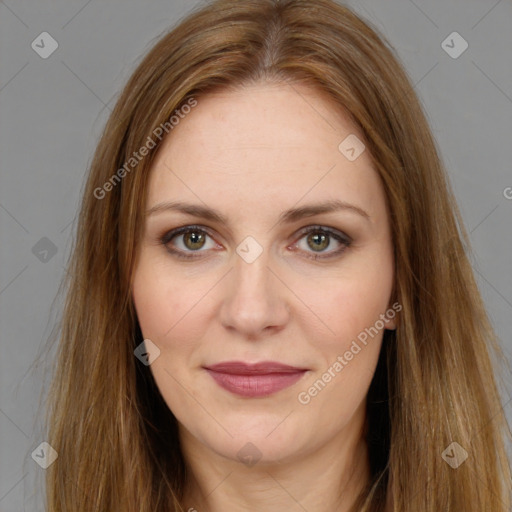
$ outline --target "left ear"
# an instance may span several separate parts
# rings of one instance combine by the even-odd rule
[[[391,300],[385,313],[385,328],[389,330],[396,330],[397,326],[397,320],[398,312],[402,310],[401,304],[398,301],[394,301],[391,305]]]
[[[395,319],[391,319],[386,322],[386,329],[389,330],[396,330],[396,323]]]

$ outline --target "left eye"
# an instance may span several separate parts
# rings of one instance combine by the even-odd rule
[[[351,239],[343,233],[319,226],[312,226],[303,231],[300,238],[291,247],[297,247],[302,251],[306,253],[306,257],[313,259],[329,258],[339,254],[345,250],[351,243]],[[213,240],[209,233],[202,228],[197,226],[185,226],[166,233],[161,239],[161,243],[167,248],[167,250],[178,257],[183,259],[200,257],[200,254],[192,254],[203,252],[201,249],[209,250],[219,246],[213,241],[207,247],[207,238]],[[326,251],[332,244],[333,238],[340,247],[336,250]],[[299,247],[302,240],[306,241],[306,246]],[[180,240],[180,244],[170,243],[175,239]]]
[[[351,239],[343,233],[319,226],[311,227],[304,231],[299,239],[299,242],[305,240],[307,246],[303,250],[308,254],[308,248],[312,250],[313,254],[310,253],[307,257],[314,259],[328,258],[339,254],[345,250],[351,243]],[[333,238],[340,247],[338,249],[329,251],[324,255],[326,249],[332,245],[332,240]],[[298,242],[293,246],[300,246]]]

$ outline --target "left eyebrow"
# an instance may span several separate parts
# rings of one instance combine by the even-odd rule
[[[357,214],[368,220],[371,220],[369,214],[361,208],[355,205],[339,200],[332,200],[321,203],[308,205],[301,207],[290,209],[280,215],[278,223],[291,223],[306,217],[343,210],[352,212]]]
[[[337,211],[347,211],[355,213],[361,216],[367,220],[371,220],[369,214],[361,208],[355,205],[339,200],[330,200],[316,204],[312,204],[290,209],[282,213],[279,217],[278,224],[289,223],[295,222],[303,218],[325,213],[329,213]],[[159,203],[153,206],[146,211],[146,216],[150,216],[157,213],[165,211],[179,211],[189,215],[224,224],[229,226],[229,219],[217,210],[200,205],[176,201],[174,202],[165,202]]]

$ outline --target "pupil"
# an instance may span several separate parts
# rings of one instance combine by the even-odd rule
[[[325,243],[328,237],[324,234],[314,234],[309,240],[314,239],[314,245],[310,244],[309,242],[310,247],[314,249],[317,248],[324,249],[328,246],[328,242],[326,243]]]
[[[191,241],[191,243],[194,247],[190,247],[190,248],[195,249],[200,248],[203,244],[200,242],[204,243],[204,239],[202,234],[198,234],[197,232],[186,233],[186,239],[187,241]],[[196,243],[197,244],[199,244],[199,247],[195,247]]]

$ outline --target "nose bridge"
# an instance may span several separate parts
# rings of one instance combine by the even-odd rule
[[[246,259],[242,256],[238,255],[235,259],[233,276],[232,277],[235,281],[235,291],[241,295],[243,295],[253,300],[259,300],[264,299],[267,301],[271,299],[270,294],[270,280],[271,274],[269,270],[269,251],[266,250],[253,259]]]
[[[283,286],[270,270],[271,262],[271,252],[251,237],[247,237],[236,249],[237,253],[234,258],[234,267],[230,275],[226,293],[223,297],[221,319],[224,326],[238,331],[243,334],[253,336],[270,327],[276,328],[285,324],[287,319],[288,311],[285,297],[282,290]]]
[[[235,286],[242,293],[246,293],[255,297],[259,294],[265,295],[268,290],[269,280],[269,266],[271,262],[270,251],[268,244],[259,236],[259,241],[252,236],[248,236],[240,242],[236,248],[236,255],[234,258],[234,267],[233,278],[236,282]]]

